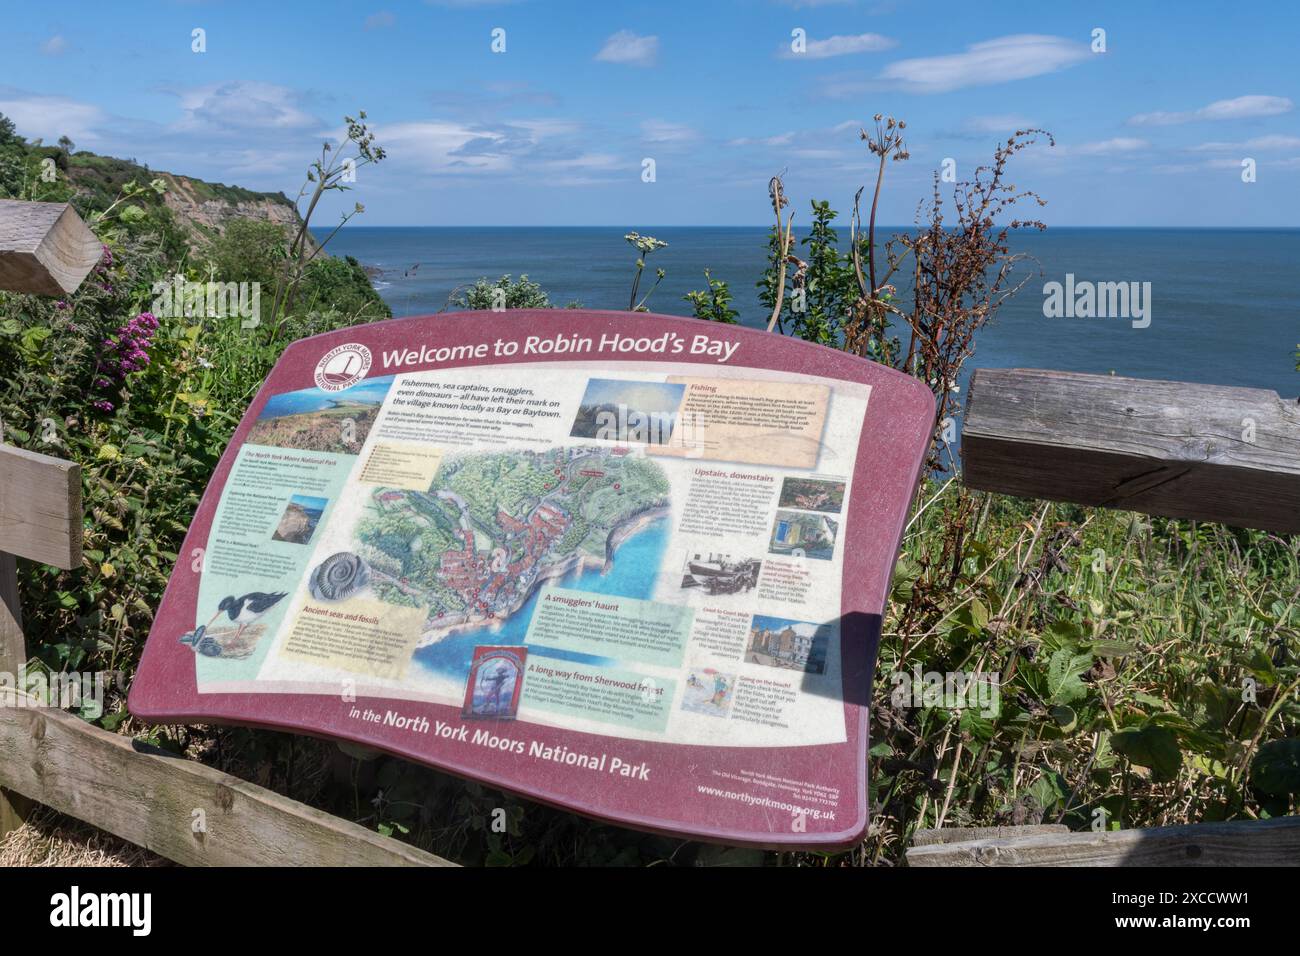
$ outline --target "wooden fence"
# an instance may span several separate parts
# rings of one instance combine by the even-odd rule
[[[1026,369],[980,369],[973,373],[962,435],[963,478],[968,486],[985,491],[1223,523],[1283,533],[1300,533],[1300,404],[1270,391]],[[1062,826],[927,830],[917,833],[905,857],[911,866],[1140,865],[1218,866],[1300,864],[1300,816],[1262,820],[1114,831],[1071,832]]]

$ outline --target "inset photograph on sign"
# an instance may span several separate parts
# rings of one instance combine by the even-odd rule
[[[756,614],[752,619],[745,655],[746,662],[822,675],[825,671],[830,625],[813,623]]]
[[[267,402],[246,438],[247,443],[278,447],[357,455],[364,444],[393,381],[393,375],[369,380],[340,391],[331,392],[317,387],[274,395]]]
[[[827,560],[833,559],[839,522],[822,514],[778,510],[772,529],[768,552],[779,555]]]
[[[272,536],[272,540],[301,545],[305,545],[310,541],[328,504],[328,500],[323,498],[295,494],[291,498],[282,515],[275,531]]]
[[[467,682],[463,714],[466,718],[512,719],[517,715],[524,678],[524,667],[528,653],[527,648],[516,646],[479,646],[474,648],[472,661]]]
[[[571,428],[571,435],[575,437],[639,444],[666,445],[671,440],[686,386],[681,384],[629,381],[593,378],[589,382]]]
[[[778,504],[782,507],[836,514],[842,510],[847,482],[839,480],[789,476],[784,479]]]
[[[685,711],[726,718],[730,710],[736,683],[736,676],[710,667],[690,668],[685,683],[685,688],[680,708]]]
[[[745,555],[708,551],[693,550],[688,552],[683,568],[681,586],[683,590],[694,590],[713,596],[748,593],[757,585],[762,559]]]

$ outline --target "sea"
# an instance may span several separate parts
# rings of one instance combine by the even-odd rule
[[[1015,278],[1027,280],[979,334],[960,386],[964,390],[970,371],[978,367],[1028,367],[1272,389],[1285,397],[1300,396],[1300,379],[1294,355],[1300,342],[1300,229],[1049,228],[1044,230],[1015,234],[1012,251],[1026,255]],[[684,293],[705,288],[704,271],[728,282],[744,325],[762,327],[766,318],[755,289],[765,267],[767,227],[634,227],[344,227],[326,247],[333,255],[350,255],[376,271],[373,282],[396,316],[426,315],[446,310],[457,288],[483,278],[525,274],[549,293],[552,304],[627,310],[637,254],[622,238],[631,228],[669,243],[648,258],[641,294],[654,282],[656,267],[667,273],[646,304],[655,313],[690,315]],[[1068,273],[1076,282],[1150,282],[1150,323],[1140,329],[1128,318],[1047,318],[1045,283],[1066,283]],[[881,236],[901,231],[899,227],[877,227]]]

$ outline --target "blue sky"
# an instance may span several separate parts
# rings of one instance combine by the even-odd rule
[[[1300,225],[1300,75],[1292,49],[1300,30],[1300,4],[945,3],[904,0],[735,0],[578,3],[565,0],[314,3],[178,2],[8,4],[0,44],[0,107],[28,138],[70,135],[79,148],[134,158],[158,169],[295,195],[321,139],[338,136],[343,115],[364,108],[390,159],[360,171],[355,191],[324,209],[316,224],[327,225],[356,200],[368,207],[357,225],[739,225],[767,223],[766,183],[781,169],[801,215],[814,196],[844,211],[872,171],[856,130],[878,112],[906,119],[911,160],[890,166],[880,219],[889,224],[910,222],[936,168],[949,157],[962,178],[1016,125],[1045,126],[1058,142],[1016,157],[1012,179],[1049,200],[1041,214],[1050,225]],[[193,29],[206,31],[206,53],[191,52]],[[1255,159],[1257,181],[1242,183],[1241,162]],[[1091,50],[1095,28],[1105,30],[1105,53]],[[505,53],[490,49],[496,28],[505,30]],[[804,53],[790,49],[795,29],[806,32]],[[655,182],[641,181],[646,158],[655,162]]]

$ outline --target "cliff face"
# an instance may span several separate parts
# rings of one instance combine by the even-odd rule
[[[154,179],[162,179],[168,188],[161,201],[173,212],[176,221],[187,234],[192,245],[199,246],[222,233],[230,220],[243,218],[276,222],[290,229],[295,229],[302,223],[294,204],[282,193],[260,192],[161,171],[151,170],[130,160],[101,156],[83,151],[64,159],[69,180],[81,192],[91,195],[97,208],[107,208],[126,182],[148,183]]]
[[[257,193],[237,187],[228,187],[168,173],[155,173],[156,177],[167,182],[168,188],[163,198],[178,220],[196,234],[195,238],[206,239],[224,231],[225,224],[232,219],[250,219],[276,222],[290,229],[297,229],[301,223],[297,210],[282,193]]]

